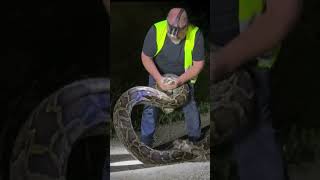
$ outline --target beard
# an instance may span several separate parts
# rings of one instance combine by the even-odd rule
[[[174,37],[169,35],[170,40],[175,44],[177,45],[178,44],[181,42],[181,39]]]

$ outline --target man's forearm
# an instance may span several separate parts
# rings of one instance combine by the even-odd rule
[[[219,50],[211,60],[210,68],[211,68],[210,78],[214,81],[219,80],[226,73],[231,72],[241,65],[245,63],[252,58],[255,57],[272,48],[283,39],[288,32],[291,27],[297,16],[298,9],[298,5],[297,0],[269,0],[268,8],[266,12],[262,15],[256,18],[254,22],[249,26],[247,30],[243,32],[237,37],[224,47]]]
[[[192,65],[191,68],[186,71],[186,72],[179,76],[178,81],[178,85],[181,85],[192,79],[192,78],[196,76],[200,73],[203,68],[204,64],[204,61],[194,61],[193,67]]]
[[[157,83],[161,78],[162,77],[158,70],[153,61],[150,57],[146,56],[142,51],[141,56],[141,57],[143,65],[147,71],[156,81]]]

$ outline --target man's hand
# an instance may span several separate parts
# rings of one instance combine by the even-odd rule
[[[157,84],[161,89],[167,91],[165,90],[170,90],[174,89],[178,87],[177,81],[172,81],[170,84],[166,83],[165,83],[164,79],[166,78],[162,77],[157,81]]]

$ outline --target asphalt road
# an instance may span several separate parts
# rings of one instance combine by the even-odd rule
[[[145,165],[140,162],[133,157],[129,153],[120,142],[115,139],[111,140],[110,155],[111,164],[110,165],[110,174],[111,180],[181,180],[210,180],[210,162],[183,163],[176,164],[170,165],[157,166],[149,165]]]

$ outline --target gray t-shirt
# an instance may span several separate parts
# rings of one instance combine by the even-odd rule
[[[184,73],[184,51],[185,39],[178,44],[177,45],[172,42],[168,36],[166,36],[165,42],[161,50],[158,54],[154,59],[154,61],[160,73],[163,74],[170,73],[178,75],[178,76]],[[157,49],[156,38],[156,29],[154,24],[149,30],[145,38],[143,46],[143,51],[147,56],[152,57],[156,54]],[[196,34],[195,43],[194,48],[192,53],[193,61],[205,60],[204,49],[204,42],[202,33],[198,30]]]

